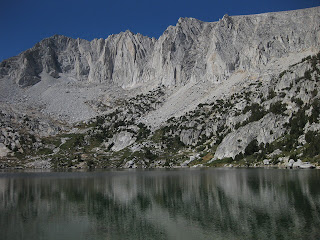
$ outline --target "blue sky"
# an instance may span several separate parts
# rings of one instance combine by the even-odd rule
[[[0,39],[0,61],[15,55],[31,47],[44,38],[49,37],[55,34],[60,34],[75,38],[79,37],[89,40],[96,38],[107,38],[108,35],[115,34],[128,29],[135,33],[140,33],[152,37],[158,38],[169,25],[175,25],[179,17],[193,17],[205,21],[217,21],[226,13],[230,15],[240,15],[289,10],[320,6],[320,0],[246,0],[192,0],[164,0],[160,1],[144,0],[116,0],[118,1],[102,0],[0,0],[0,24],[1,28]]]

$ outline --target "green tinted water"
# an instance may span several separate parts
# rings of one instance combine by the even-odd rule
[[[181,170],[156,170],[148,171],[138,170],[126,171],[46,173],[26,172],[16,173],[4,172],[0,173],[0,239],[33,239],[144,239],[272,239],[320,239],[320,170],[237,169],[183,169]]]

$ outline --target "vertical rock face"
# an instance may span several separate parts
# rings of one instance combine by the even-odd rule
[[[201,43],[201,36],[205,25],[206,24],[198,20],[191,18],[180,18],[176,26],[169,26],[156,43],[152,57],[151,63],[149,65],[151,69],[154,69],[154,77],[160,80],[163,85],[177,85],[182,84],[191,79],[198,60],[202,58],[204,53]]]
[[[82,39],[74,39],[57,35],[43,40],[32,48],[17,56],[4,61],[0,65],[0,77],[8,76],[16,81],[20,86],[25,87],[33,85],[41,80],[40,73],[45,72],[56,78],[61,74],[75,78],[80,81],[84,81],[116,85],[124,88],[135,87],[147,82],[156,86],[160,84],[168,86],[174,86],[184,85],[189,82],[209,81],[214,83],[226,80],[235,71],[257,71],[276,59],[284,57],[291,53],[295,53],[319,47],[320,35],[320,7],[294,11],[244,16],[231,16],[226,15],[218,22],[207,23],[191,18],[180,18],[176,26],[169,26],[158,40],[127,31],[122,33],[110,36],[106,39],[96,39],[90,42]]]
[[[138,78],[142,75],[144,66],[149,53],[151,52],[154,44],[154,40],[139,34],[135,35],[128,31],[127,32],[109,36],[106,40],[102,39],[96,39],[90,42],[82,39],[74,39],[57,35],[43,40],[32,48],[24,52],[17,57],[1,62],[0,71],[1,76],[8,75],[15,80],[20,86],[25,87],[33,85],[41,80],[39,74],[43,71],[56,78],[61,74],[73,77],[80,81],[99,82],[103,83],[114,84],[125,87],[138,83]]]
[[[144,68],[148,58],[153,49],[155,40],[145,37],[140,34],[135,35],[129,31],[126,32],[109,36],[106,40],[102,39],[95,39],[90,44],[90,52],[87,61],[89,63],[88,80],[92,82],[106,82],[123,87],[128,87],[133,86],[139,83],[144,73]]]

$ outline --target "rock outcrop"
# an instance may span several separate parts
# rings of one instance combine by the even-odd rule
[[[3,157],[7,157],[7,156],[10,152],[10,150],[2,143],[0,143],[0,158]]]
[[[240,153],[245,154],[245,150],[249,143],[254,140],[257,140],[258,144],[264,144],[271,143],[278,138],[283,135],[285,130],[283,126],[287,119],[282,116],[276,116],[272,114],[268,114],[260,120],[248,124],[230,133],[226,136],[218,147],[216,152],[214,156],[216,160],[230,157],[233,158]]]
[[[112,144],[111,150],[116,152],[121,150],[125,148],[135,142],[136,139],[134,138],[132,133],[124,131],[121,132],[114,136],[114,138],[112,139],[110,144]]]

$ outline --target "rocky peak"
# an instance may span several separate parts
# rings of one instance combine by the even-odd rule
[[[158,40],[127,31],[109,36],[106,40],[94,40],[90,42],[80,39],[74,39],[59,35],[53,36],[42,41],[16,58],[8,60],[1,64],[0,71],[1,76],[8,76],[12,78],[22,87],[32,86],[41,80],[40,73],[43,71],[56,78],[62,75],[68,75],[81,81],[96,82],[105,82],[125,88],[138,86],[144,83],[156,86],[160,84],[171,86],[184,85],[191,81],[207,81],[215,83],[228,79],[235,70],[246,71],[256,71],[269,63],[271,59],[280,58],[286,54],[304,51],[319,46],[319,33],[320,7],[304,10],[231,17],[226,14],[219,22],[208,23],[192,18],[180,18],[175,26],[170,26]]]

